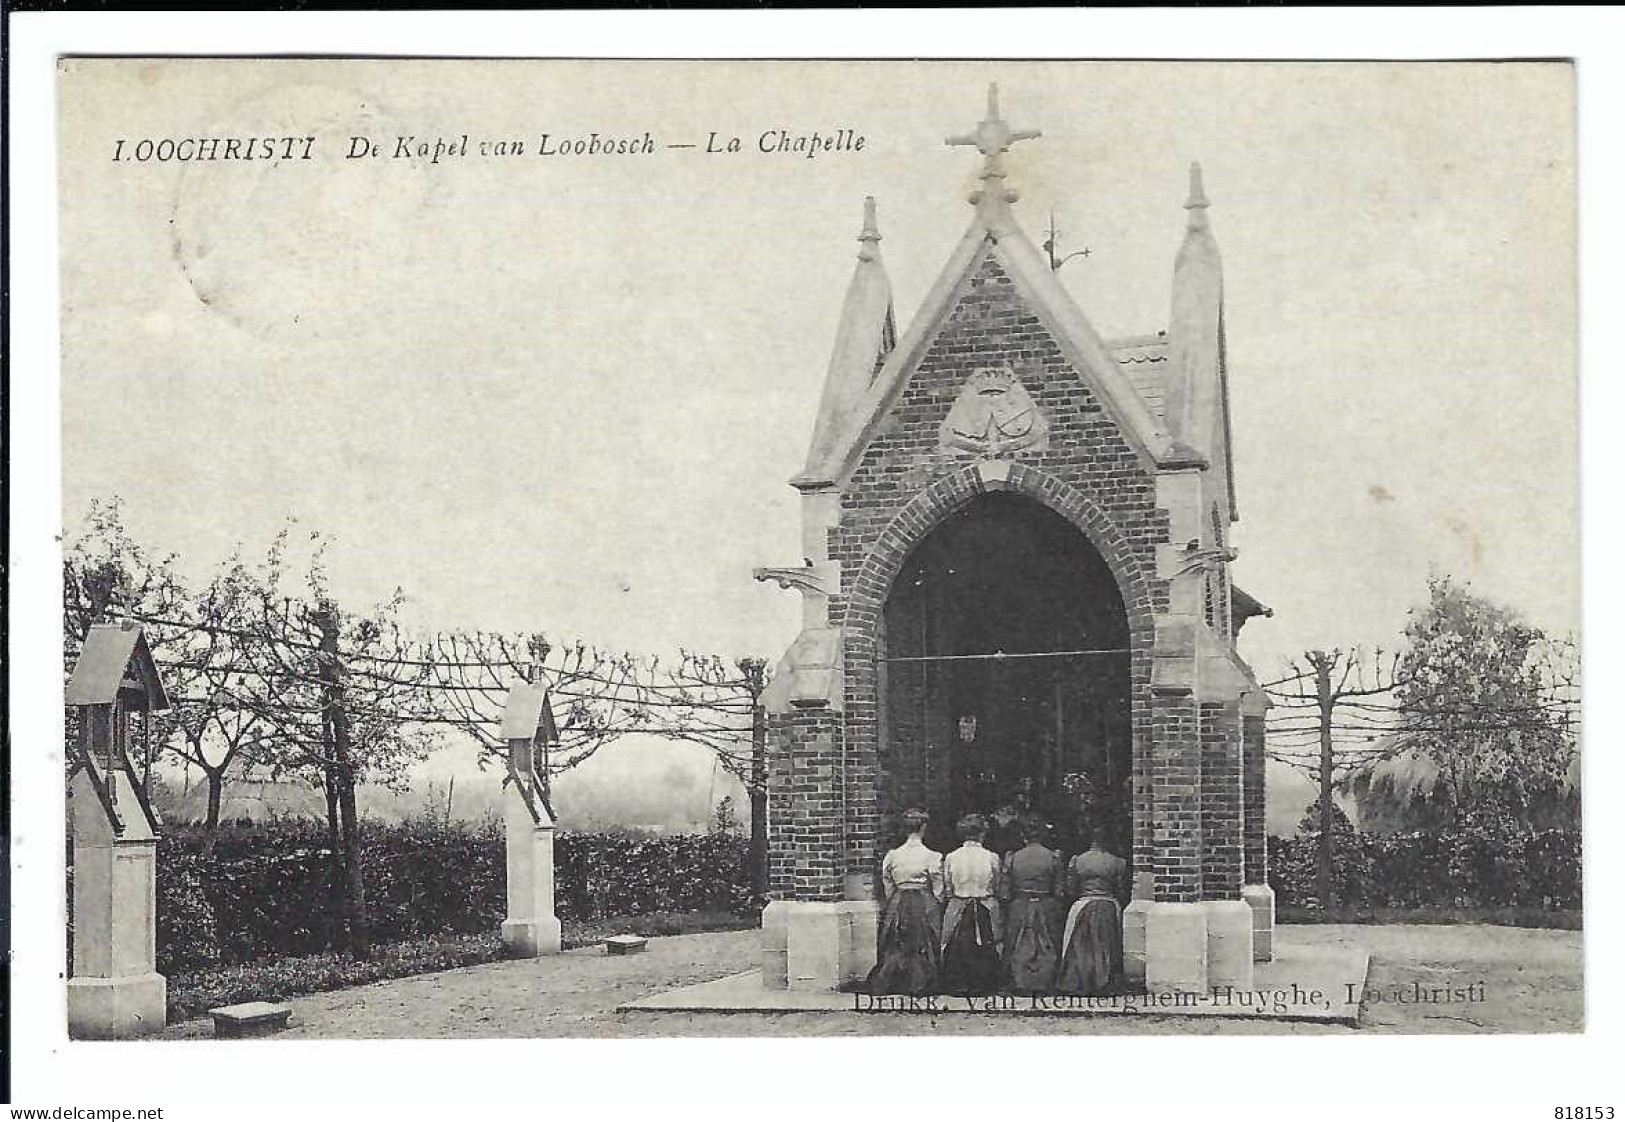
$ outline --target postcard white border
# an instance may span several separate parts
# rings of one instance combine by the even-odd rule
[[[14,1095],[22,1105],[137,1106],[230,1101],[235,1117],[282,1116],[269,1102],[399,1103],[392,1116],[441,1117],[444,1103],[516,1101],[548,1113],[571,1101],[738,1101],[796,1115],[824,1101],[919,1104],[941,1097],[1001,1113],[1019,1098],[1072,1100],[1087,1082],[1091,1110],[1111,1101],[1202,1104],[1204,1118],[1272,1116],[1266,1104],[1315,1103],[1319,1118],[1369,1117],[1361,1103],[1435,1104],[1456,1114],[1465,1102],[1486,1104],[1479,1117],[1551,1118],[1554,1105],[1615,1104],[1621,1111],[1619,908],[1610,896],[1620,857],[1618,752],[1620,656],[1608,626],[1622,620],[1615,579],[1620,441],[1609,432],[1625,397],[1617,323],[1625,184],[1616,138],[1625,85],[1620,25],[1605,9],[1150,10],[1146,11],[879,11],[832,13],[24,13],[11,15],[11,533]],[[202,1044],[68,1045],[62,1019],[60,768],[50,753],[59,703],[59,481],[54,59],[60,53],[652,57],[1373,58],[1578,57],[1581,113],[1583,373],[1584,555],[1586,575],[1587,1032],[1583,1038],[1068,1037],[1045,1040],[738,1040],[287,1043],[235,1048]],[[1037,1047],[1054,1078],[1049,1090],[1009,1076],[955,1078],[953,1072],[1015,1072],[1020,1051]],[[1104,1082],[1083,1078],[1088,1067],[1110,1074]]]

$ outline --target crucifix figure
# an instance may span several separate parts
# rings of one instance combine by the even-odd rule
[[[1000,116],[997,83],[990,83],[988,91],[988,105],[987,116],[979,122],[974,132],[947,137],[944,142],[951,146],[974,146],[985,157],[981,178],[986,185],[972,193],[970,201],[978,204],[985,198],[999,199],[1005,202],[1015,202],[1018,196],[1014,189],[1000,189],[995,181],[1002,180],[1005,175],[1002,163],[1002,156],[1013,142],[1040,137],[1040,130],[1012,129]]]

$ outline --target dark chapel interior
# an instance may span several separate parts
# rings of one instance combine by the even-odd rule
[[[1099,821],[1114,833],[1114,849],[1124,854],[1129,834],[1130,670],[1127,616],[1115,580],[1100,554],[1072,522],[1035,500],[1005,492],[990,492],[974,499],[938,525],[913,551],[894,581],[885,609],[881,671],[882,735],[880,756],[882,829],[895,835],[902,810],[919,804],[932,814],[925,841],[942,852],[955,847],[954,823],[971,811],[991,816],[1003,807],[1034,812],[1055,826],[1051,842],[1070,852],[1088,845],[1084,832]]]

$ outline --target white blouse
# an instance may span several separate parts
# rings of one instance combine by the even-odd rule
[[[945,875],[948,895],[953,897],[974,898],[995,897],[998,892],[1000,877],[1000,863],[998,857],[975,841],[967,841],[944,859]]]
[[[885,893],[889,897],[901,887],[927,887],[935,898],[943,897],[942,855],[926,846],[917,838],[911,837],[902,845],[887,853],[882,866],[882,877]]]

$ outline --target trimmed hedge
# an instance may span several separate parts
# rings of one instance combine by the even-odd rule
[[[203,834],[197,828],[173,827],[160,840],[158,866],[158,970],[166,974],[326,952],[336,945],[329,891],[334,868],[321,822],[282,820],[225,826],[211,858],[202,856]],[[1339,909],[1514,908],[1577,912],[1581,905],[1581,847],[1579,833],[1489,823],[1469,826],[1448,835],[1421,833],[1382,836],[1341,829],[1336,836],[1335,889]],[[361,847],[372,936],[378,945],[494,932],[505,914],[505,853],[501,823],[467,824],[414,821],[393,825],[365,823]],[[651,838],[601,833],[559,833],[555,844],[556,911],[565,923],[658,913],[751,913],[747,840],[728,833]],[[1316,833],[1270,839],[1270,881],[1281,909],[1315,908]]]
[[[203,832],[187,827],[173,828],[160,839],[158,859],[159,963],[160,972],[324,953],[337,945],[330,893],[335,872],[323,824],[295,820],[225,826],[211,857],[202,856]],[[501,823],[467,824],[415,821],[398,824],[364,823],[361,850],[372,940],[383,945],[441,935],[469,935],[496,930],[505,916],[505,850]],[[555,840],[556,913],[566,923],[665,912],[749,912],[747,840],[724,834],[644,838],[602,833],[560,833]]]
[[[1335,834],[1333,892],[1339,908],[1533,908],[1557,912],[1581,909],[1581,837],[1574,831],[1524,829],[1513,823],[1473,823],[1449,833],[1413,833],[1378,835],[1354,832]],[[1307,832],[1291,839],[1270,838],[1269,880],[1279,907],[1319,908],[1315,881],[1319,834]]]

